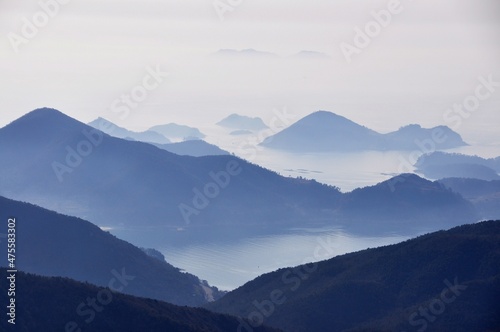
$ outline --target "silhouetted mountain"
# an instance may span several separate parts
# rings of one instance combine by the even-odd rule
[[[415,165],[418,172],[429,178],[438,179],[450,177],[471,178],[486,180],[500,180],[500,157],[487,159],[476,156],[472,156],[454,153],[435,152],[433,153],[424,155],[420,157]]]
[[[27,203],[18,202],[0,197],[0,217],[4,222],[0,223],[0,233],[7,234],[7,220],[11,217],[16,217],[16,236],[19,242],[16,248],[17,268],[23,271],[48,276],[58,276],[67,277],[84,282],[88,282],[101,286],[108,286],[110,279],[119,275],[124,276],[126,284],[122,288],[123,293],[167,301],[175,304],[196,306],[208,302],[204,283],[194,275],[183,273],[158,256],[154,258],[132,245],[119,239],[84,220],[55,213]],[[221,297],[222,293],[212,286],[211,292],[215,298]],[[0,247],[3,252],[7,252],[7,241],[1,240]],[[0,266],[7,266],[7,255],[0,260]]]
[[[261,144],[267,147],[299,152],[343,151],[366,149],[376,149],[381,139],[380,134],[372,130],[357,124],[343,117],[330,112],[322,111],[318,111],[305,117],[278,133],[265,139]]]
[[[168,123],[170,124],[159,125],[151,127],[149,130],[159,133],[168,138],[172,140],[186,140],[202,139],[206,137],[199,129],[183,125],[179,125],[174,123]]]
[[[247,130],[257,131],[262,130],[268,128],[262,120],[261,118],[257,117],[251,117],[235,114],[231,114],[217,123],[220,126],[234,129]]]
[[[198,140],[190,140],[182,142],[165,144],[153,144],[156,146],[167,151],[183,156],[190,156],[197,157],[206,156],[225,155],[229,155],[230,153],[217,147],[216,145],[210,144],[202,140],[196,139]]]
[[[282,233],[291,228],[300,227],[343,225],[348,230],[376,234],[395,231],[408,233],[416,229],[434,230],[438,227],[447,227],[475,219],[476,215],[472,204],[451,191],[432,187],[421,179],[413,181],[403,178],[396,178],[381,184],[343,195],[337,188],[301,178],[286,178],[233,156],[210,156],[197,158],[173,154],[146,143],[128,141],[108,136],[54,110],[41,109],[32,112],[0,130],[0,156],[9,163],[0,164],[0,195],[19,200],[28,201],[59,212],[84,218],[100,226],[108,227],[113,234],[138,246],[161,248],[166,244],[203,242]]]
[[[140,298],[113,292],[108,288],[101,288],[85,283],[81,283],[68,278],[52,277],[45,277],[18,272],[16,276],[16,314],[15,327],[7,322],[8,316],[3,317],[0,321],[0,330],[5,331],[32,332],[37,331],[75,331],[110,332],[144,331],[153,332],[217,332],[236,331],[241,324],[249,324],[240,319],[227,315],[213,313],[201,308],[181,307],[151,299]],[[259,327],[252,331],[269,332],[279,330],[266,327]],[[7,294],[8,287],[6,282],[1,282],[0,287],[1,294]],[[9,275],[5,269],[0,269],[0,274],[3,280]]]
[[[447,127],[441,126],[429,129],[422,128],[418,125],[412,125],[401,128],[397,131],[386,134],[382,134],[360,125],[346,118],[327,111],[318,111],[305,117],[278,133],[265,139],[261,144],[266,147],[296,152],[323,152],[373,150],[415,150],[432,148],[437,149],[445,149],[465,145],[460,136]],[[436,142],[435,137],[440,137]],[[443,136],[448,138],[442,140]]]
[[[414,174],[402,174],[375,185],[357,189],[349,193],[344,194],[340,202],[339,219],[344,221],[348,229],[371,234],[379,232],[399,232],[408,234],[451,227],[480,218],[472,204],[459,195],[446,188],[442,184],[423,179]]]
[[[314,181],[286,178],[233,156],[212,156],[195,158],[173,154],[146,143],[128,141],[108,136],[55,110],[42,109],[36,110],[0,129],[0,157],[10,162],[0,164],[0,194],[11,198],[30,202],[66,214],[79,216],[100,226],[109,226],[114,235],[143,247],[159,247],[169,241],[184,243],[197,240],[206,241],[280,232],[289,227],[331,221],[330,214],[324,210],[332,207],[341,194],[337,188],[320,184]]]
[[[261,276],[228,294],[216,302],[206,305],[211,310],[237,315],[291,332],[340,331],[408,331],[429,329],[435,331],[500,331],[500,221],[490,221],[457,227],[447,231],[440,231],[397,244],[343,255],[318,263],[283,269]],[[322,255],[329,250],[329,240],[323,238],[314,254]]]
[[[455,192],[459,193],[465,198],[472,202],[476,208],[481,218],[486,219],[500,219],[500,180],[488,181],[476,179],[465,178],[446,178],[438,181],[446,187],[449,188]]]
[[[426,149],[434,150],[435,149],[449,149],[461,146],[467,145],[462,139],[460,135],[446,126],[437,126],[429,129],[423,128],[417,124],[411,124],[400,128],[394,132],[384,134],[384,137],[391,148],[391,149],[408,150],[417,150],[426,151]]]
[[[142,132],[134,132],[118,126],[115,124],[103,118],[100,117],[95,120],[89,123],[88,125],[94,128],[102,131],[109,135],[114,137],[152,143],[165,144],[171,142],[166,137],[154,131],[149,130]]]

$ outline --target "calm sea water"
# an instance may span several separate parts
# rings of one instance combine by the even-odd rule
[[[169,263],[203,279],[223,290],[232,290],[262,274],[286,267],[291,267],[310,262],[324,260],[341,254],[399,242],[408,238],[403,236],[371,237],[359,237],[348,234],[339,229],[307,229],[305,230],[294,230],[286,235],[252,238],[246,239],[239,242],[229,242],[222,244],[208,244],[180,247],[165,247],[160,250],[165,256]]]

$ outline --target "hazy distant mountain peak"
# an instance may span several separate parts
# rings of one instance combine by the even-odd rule
[[[256,131],[268,128],[260,117],[250,117],[233,113],[225,118],[218,122],[217,121],[217,125],[224,127],[235,129],[244,130],[254,130]]]
[[[112,136],[119,138],[125,139],[145,142],[152,143],[165,144],[171,142],[168,138],[161,134],[157,132],[151,130],[140,132],[135,132],[119,126],[104,118],[100,117],[87,124],[94,128],[102,131]]]
[[[355,150],[359,150],[365,147],[372,148],[378,139],[379,134],[372,130],[356,123],[342,116],[328,111],[320,110],[306,116],[280,132],[264,140],[261,144],[267,147],[299,152],[344,151]]]
[[[47,144],[51,143],[52,139],[72,136],[76,133],[80,134],[88,127],[84,124],[55,109],[45,107],[36,109],[15,120],[6,126],[2,128],[2,132],[0,136],[8,137],[12,148],[12,144],[20,144],[25,141],[29,141],[34,137],[43,137]]]
[[[173,123],[167,123],[169,124],[157,125],[148,129],[150,130],[159,133],[168,138],[172,140],[184,140],[203,139],[206,135],[202,133],[199,129],[192,127],[184,125]]]
[[[66,119],[70,120],[71,118],[63,113],[53,108],[44,107],[42,108],[38,108],[28,113],[14,121],[14,122],[18,122],[38,120],[42,120],[46,121],[47,120],[62,119]]]
[[[399,131],[410,130],[414,130],[423,128],[420,126],[422,125],[416,124],[410,124],[403,126],[399,129]]]
[[[40,108],[34,109],[34,110],[26,114],[25,116],[42,116],[59,115],[63,115],[65,114],[56,109],[48,107],[42,107]]]
[[[389,190],[396,191],[402,187],[412,187],[417,188],[425,186],[433,186],[433,182],[423,178],[413,173],[403,173],[396,176],[377,185],[383,187],[385,184]]]
[[[466,145],[458,133],[445,126],[440,126],[426,129],[417,124],[412,124],[405,126],[394,132],[382,134],[334,113],[322,110],[310,114],[306,116],[282,131],[268,138],[261,144],[267,147],[297,152],[323,152],[377,150],[381,151],[390,150],[412,150],[419,149],[421,145],[429,140],[435,141],[434,137],[445,138],[439,142],[435,142],[435,149],[446,149]]]

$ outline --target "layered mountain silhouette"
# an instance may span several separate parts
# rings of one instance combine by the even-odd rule
[[[429,178],[438,179],[450,177],[469,178],[485,180],[500,180],[500,157],[487,159],[476,156],[472,156],[455,153],[435,152],[428,154],[422,155],[415,164],[418,172]]]
[[[232,114],[217,122],[217,125],[233,129],[244,130],[259,131],[268,128],[262,120],[261,118],[257,117],[250,117],[237,114]]]
[[[16,236],[19,242],[16,251],[17,270],[48,276],[61,276],[101,286],[108,287],[112,278],[123,278],[125,284],[120,287],[123,293],[166,301],[175,304],[197,306],[219,297],[223,294],[191,274],[185,273],[169,264],[160,256],[152,257],[152,250],[147,254],[142,250],[103,231],[96,226],[84,220],[55,213],[30,204],[15,201],[0,197],[0,218],[4,221],[0,225],[0,234],[7,234],[7,220],[14,216],[16,220]],[[7,253],[7,241],[0,238],[0,248]],[[0,260],[0,266],[7,266],[7,255]]]
[[[94,128],[104,132],[109,135],[114,137],[132,140],[144,142],[163,144],[169,143],[171,141],[164,136],[154,131],[150,130],[142,132],[134,132],[119,126],[101,117],[100,117],[95,120],[89,123],[88,125]]]
[[[181,125],[173,123],[168,123],[170,124],[157,125],[150,128],[149,131],[153,131],[158,133],[172,140],[192,140],[201,139],[205,138],[205,134],[203,134],[198,128],[190,127],[185,125]]]
[[[174,124],[173,123],[164,125],[154,126],[147,131],[138,133],[130,131],[102,118],[98,118],[89,124],[90,126],[114,137],[121,138],[133,141],[138,141],[150,143],[160,148],[173,153],[181,155],[193,156],[226,155],[230,153],[223,150],[212,144],[210,144],[202,140],[205,135],[201,133],[198,129],[186,126]],[[166,137],[176,140],[181,139],[185,141],[170,143],[170,140]]]
[[[294,152],[343,152],[369,150],[410,150],[425,151],[438,149],[447,149],[466,145],[461,136],[444,125],[428,129],[423,128],[416,124],[405,126],[394,132],[382,134],[354,122],[342,116],[326,111],[318,111],[303,118],[280,132],[265,139],[261,144],[266,147]]]
[[[451,331],[499,331],[500,324],[500,221],[490,221],[459,227],[426,235],[397,244],[343,255],[322,262],[283,269],[261,276],[231,292],[216,302],[206,305],[211,310],[246,317],[256,323],[260,322],[292,332],[341,331],[412,331],[416,330]],[[320,239],[314,254],[319,256],[327,254],[329,249],[329,239]]]
[[[495,180],[489,181],[477,179],[465,178],[446,178],[438,181],[446,187],[460,194],[474,204],[480,216],[485,219],[493,219],[500,218],[500,180]]]
[[[189,140],[181,142],[164,144],[153,144],[156,146],[167,151],[183,156],[192,156],[197,157],[206,156],[225,155],[229,155],[229,152],[221,149],[215,145],[206,142],[200,139],[194,140]]]
[[[68,278],[52,277],[45,277],[18,272],[16,278],[16,322],[15,331],[23,332],[42,331],[76,331],[113,332],[136,331],[161,332],[167,331],[174,332],[214,332],[237,331],[240,325],[249,323],[228,315],[212,313],[204,309],[175,306],[171,304],[150,299],[135,297],[114,292],[108,288],[97,287],[87,283],[78,282]],[[0,327],[2,331],[11,331],[13,326],[5,318],[0,321]],[[252,331],[265,332],[280,331],[277,329],[261,326]],[[7,283],[1,282],[0,287],[1,294],[7,294],[8,288]],[[6,269],[0,268],[0,274],[4,280],[8,274]]]
[[[144,132],[133,132],[119,126],[103,118],[99,118],[89,123],[88,125],[105,133],[111,136],[132,141],[138,141],[150,143],[160,148],[173,153],[181,155],[193,156],[224,155],[228,155],[229,153],[217,147],[202,140],[205,135],[201,133],[198,129],[173,123],[164,125],[155,126]],[[181,142],[171,143],[169,139],[176,140],[182,140]]]
[[[345,194],[340,201],[339,215],[338,219],[343,221],[349,229],[370,234],[382,231],[392,232],[397,231],[401,233],[413,234],[419,232],[447,228],[473,220],[479,219],[480,217],[473,205],[459,194],[453,192],[440,183],[427,180],[413,174],[402,174],[375,185],[357,189]]]
[[[100,226],[109,226],[113,228],[112,232],[122,238],[144,247],[156,247],[168,240],[184,243],[188,240],[198,239],[202,240],[236,238],[241,234],[247,236],[258,233],[269,234],[294,224],[314,223],[319,220],[325,222],[331,216],[323,209],[332,205],[341,195],[338,189],[311,181],[287,178],[232,156],[187,157],[173,154],[146,143],[123,140],[102,133],[55,110],[46,108],[36,110],[0,129],[0,156],[10,162],[0,164],[1,195],[11,198],[30,202],[59,212],[84,218]]]
[[[52,109],[38,109],[0,129],[0,154],[7,162],[0,165],[0,195],[14,199],[27,201],[58,212],[83,218],[97,225],[109,227],[112,233],[138,246],[160,248],[167,243],[193,243],[281,233],[293,227],[344,225],[347,229],[360,229],[360,222],[365,216],[369,218],[365,223],[373,234],[386,233],[391,226],[396,230],[415,228],[437,229],[435,225],[453,226],[475,217],[472,205],[450,190],[429,189],[430,184],[416,177],[414,181],[398,178],[371,188],[365,188],[349,194],[342,194],[337,188],[301,178],[287,178],[233,156],[190,157],[173,154],[146,143],[123,140],[107,135]],[[436,212],[431,221],[423,217],[427,208]],[[426,199],[424,194],[427,189],[434,199]],[[405,189],[402,196],[397,196],[400,185]],[[371,200],[381,203],[376,206],[369,206]]]

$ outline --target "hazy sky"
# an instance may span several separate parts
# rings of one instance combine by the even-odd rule
[[[174,122],[199,126],[217,121],[231,113],[260,116],[269,122],[273,108],[284,108],[300,117],[320,109],[330,110],[377,130],[390,132],[405,124],[418,122],[426,126],[443,124],[453,125],[468,141],[500,143],[500,86],[479,104],[476,110],[468,117],[460,115],[460,123],[442,118],[449,108],[473,95],[481,76],[500,83],[500,2],[496,0],[418,0],[400,0],[399,6],[391,5],[391,1],[358,0],[285,0],[155,0],[61,1],[68,3],[47,7],[56,13],[47,20],[40,3],[56,3],[55,0],[27,1],[0,0],[0,27],[3,35],[0,40],[1,70],[0,127],[35,108],[45,106],[56,108],[86,123],[99,115],[131,129],[145,129],[155,124]],[[390,9],[394,9],[389,24],[371,32],[369,44],[353,55],[349,64],[341,50],[341,43],[355,44],[355,27],[377,29],[372,12]],[[277,54],[278,58],[245,58],[221,59],[210,55],[221,49],[245,49],[249,48]],[[144,90],[148,94],[122,118],[115,112],[122,96],[135,90],[137,94]],[[298,59],[291,56],[303,50],[322,52],[330,57],[325,59]],[[148,78],[148,68],[170,73],[158,84]],[[219,15],[213,3],[228,6],[228,2],[236,5]],[[35,32],[26,26],[33,23],[39,26]],[[145,79],[150,90],[140,89]]]

